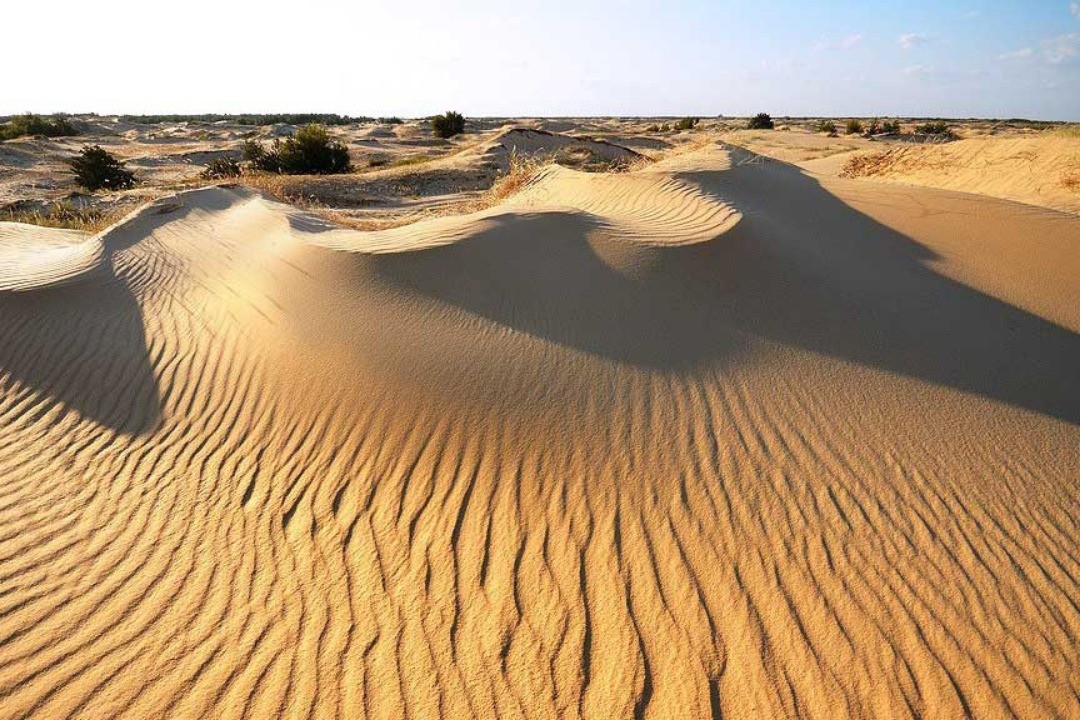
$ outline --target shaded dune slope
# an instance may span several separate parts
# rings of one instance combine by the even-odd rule
[[[670,165],[611,177],[552,168],[505,206],[376,233],[346,231],[240,190],[202,189],[150,208],[101,236],[100,269],[72,283],[0,296],[0,717],[963,717],[1071,717],[1080,712],[1080,547],[1080,450],[1080,310],[1060,301],[1075,288],[1077,219],[990,200],[975,220],[951,196],[927,190],[816,180],[784,164],[742,165],[714,147]],[[1029,235],[1031,284],[971,255],[1011,246],[1018,212]],[[981,242],[959,247],[954,238],[978,222]]]

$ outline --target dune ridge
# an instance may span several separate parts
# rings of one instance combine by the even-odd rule
[[[33,290],[70,281],[94,269],[100,260],[102,247],[96,239],[78,231],[49,228],[11,222],[0,222],[0,292]]]
[[[552,168],[503,206],[369,234],[345,230],[242,189],[214,188],[185,193],[146,209],[99,236],[101,269],[69,283],[0,295],[0,717],[964,717],[1071,717],[1079,713],[1080,532],[1080,306],[1063,302],[1075,289],[1078,219],[1055,213],[1029,215],[1025,273],[978,259],[984,246],[1010,258],[1016,204],[987,201],[976,216],[950,192],[815,178],[783,163],[743,164],[735,151],[712,146],[654,167],[608,177]]]

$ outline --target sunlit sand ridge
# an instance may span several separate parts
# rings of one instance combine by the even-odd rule
[[[612,176],[551,167],[506,203],[474,215],[442,218],[371,234],[342,229],[244,190],[213,187],[160,201],[99,236],[65,236],[8,224],[0,232],[0,717],[331,717],[354,718],[1080,717],[1080,335],[1080,218],[1006,202],[895,184],[826,179],[714,145],[649,168]]]

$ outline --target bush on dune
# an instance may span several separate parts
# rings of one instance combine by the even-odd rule
[[[899,120],[887,120],[882,123],[882,133],[899,133],[901,128]]]
[[[135,184],[134,174],[125,168],[117,158],[99,146],[93,145],[83,147],[79,154],[69,163],[78,185],[92,192],[100,189],[113,190],[129,188]]]
[[[863,133],[864,127],[861,121],[857,119],[851,119],[846,122],[845,128],[846,134],[850,135]]]
[[[24,115],[14,117],[4,123],[0,124],[0,140],[7,140],[25,136],[63,137],[78,135],[77,131],[69,121],[59,116],[45,117],[28,113]]]
[[[440,138],[447,139],[464,132],[465,119],[461,114],[454,111],[449,111],[444,114],[435,116],[431,119],[431,126],[435,134]]]
[[[217,179],[237,177],[241,175],[241,165],[234,157],[222,156],[211,161],[203,172],[202,177],[208,179]]]
[[[254,169],[281,174],[337,174],[351,171],[351,165],[347,148],[342,142],[332,139],[324,127],[316,124],[310,124],[300,129],[295,135],[282,139],[275,139],[269,149],[254,140],[245,141],[243,149],[243,157]]]
[[[751,118],[748,124],[748,129],[774,129],[774,122],[769,114],[762,112]]]
[[[679,120],[676,125],[676,129],[682,131],[694,129],[699,122],[699,118],[695,117],[687,117]]]
[[[929,121],[915,126],[914,132],[918,134],[933,135],[947,135],[951,134],[951,129],[948,123],[944,121]]]
[[[821,133],[832,134],[836,132],[836,125],[834,121],[822,119],[816,122],[814,126],[815,132]]]

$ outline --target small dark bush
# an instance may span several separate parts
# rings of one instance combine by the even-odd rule
[[[864,127],[861,121],[857,119],[849,119],[845,125],[845,132],[849,135],[863,133]]]
[[[404,121],[400,118],[395,116],[393,117],[379,118],[379,123],[383,124],[392,125],[398,125],[403,124]]]
[[[222,156],[211,161],[203,172],[202,177],[209,179],[216,179],[238,177],[241,173],[241,167],[239,162],[234,157]]]
[[[882,127],[880,123],[875,119],[868,124],[865,129],[864,134],[869,137],[882,133]]]
[[[681,131],[694,129],[699,122],[699,118],[695,117],[687,117],[679,120],[676,125],[676,129]]]
[[[134,185],[135,179],[134,174],[126,169],[120,161],[98,145],[84,146],[79,154],[69,164],[75,176],[76,183],[90,191],[101,189],[114,190],[128,188]]]
[[[750,129],[774,129],[774,122],[769,114],[762,112],[751,118],[747,127]]]
[[[244,142],[243,157],[253,168],[268,172],[288,174],[335,174],[349,172],[351,165],[347,147],[339,141],[332,139],[324,127],[316,124],[309,124],[300,129],[294,136],[274,140],[269,150],[256,141],[251,140]]]
[[[919,134],[936,135],[947,135],[951,133],[950,125],[944,121],[932,121],[917,125],[914,128],[915,133]]]
[[[454,111],[449,111],[443,115],[438,115],[432,118],[431,123],[432,129],[438,137],[446,139],[464,132],[465,119],[461,114]]]
[[[57,137],[78,135],[77,131],[68,120],[59,116],[48,118],[30,113],[12,118],[7,122],[0,124],[0,140],[6,140],[24,136],[34,136]]]
[[[834,121],[830,120],[820,120],[815,123],[814,128],[815,132],[831,134],[836,133],[836,126]]]
[[[900,124],[899,120],[887,120],[882,123],[882,132],[887,133],[900,133]]]
[[[248,139],[243,143],[242,150],[242,159],[247,162],[257,165],[260,160],[266,155],[266,150],[259,142],[253,139]]]

